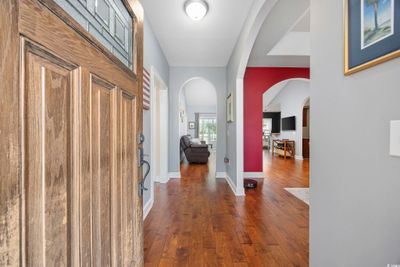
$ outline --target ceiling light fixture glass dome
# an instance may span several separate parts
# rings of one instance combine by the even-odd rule
[[[187,2],[186,0],[184,7],[185,11],[189,18],[190,18],[195,21],[200,20],[207,14],[208,10],[208,4],[203,0],[188,0]]]

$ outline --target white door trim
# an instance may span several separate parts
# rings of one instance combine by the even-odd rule
[[[150,103],[151,125],[151,131],[150,154],[151,164],[155,167],[156,157],[155,158],[156,152],[155,153],[156,146],[155,144],[156,140],[156,131],[155,133],[156,125],[156,105],[157,101],[156,96],[156,79],[161,84],[162,88],[161,90],[166,91],[167,97],[168,95],[168,88],[157,70],[154,66],[151,66],[150,76]],[[156,177],[155,172],[151,171],[151,201],[154,202],[154,182],[160,182],[164,183],[168,182],[169,178],[168,173],[160,173],[160,176]],[[165,157],[165,160],[160,160],[160,172],[163,170],[168,170],[168,154],[160,157]],[[162,101],[166,101],[167,103],[160,104],[160,107],[163,106],[163,109],[167,109],[166,111],[163,111],[163,119],[167,118],[168,119],[168,97]],[[167,146],[167,147],[163,149],[164,153],[168,153],[168,132],[168,128],[165,128],[164,132],[167,139],[167,142],[163,145]],[[169,126],[167,121],[162,124]],[[163,98],[160,92],[160,101]],[[167,166],[163,166],[164,163]]]

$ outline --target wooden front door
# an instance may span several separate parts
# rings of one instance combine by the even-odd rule
[[[142,200],[138,193],[140,170],[137,163],[138,137],[142,129],[142,9],[136,0],[123,2],[134,17],[135,38],[134,67],[130,70],[51,0],[6,0],[0,4],[0,17],[5,17],[1,30],[4,35],[0,41],[0,48],[7,49],[12,56],[4,55],[6,65],[0,65],[0,79],[10,81],[0,88],[8,103],[2,102],[8,108],[16,130],[10,128],[10,122],[0,115],[0,124],[8,139],[0,141],[0,152],[9,157],[0,164],[8,171],[1,170],[0,221],[0,266],[143,266],[142,214]],[[13,146],[7,145],[12,140]]]

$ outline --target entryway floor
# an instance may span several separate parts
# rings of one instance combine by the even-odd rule
[[[267,178],[259,179],[259,187],[254,190],[246,190],[246,197],[235,197],[226,181],[222,179],[215,179],[214,171],[210,172],[208,165],[181,165],[181,179],[172,179],[166,184],[155,184],[155,204],[145,221],[144,232],[145,266],[303,266],[308,266],[309,246],[308,242],[309,228],[309,207],[284,189],[286,187],[309,187],[309,160],[302,161],[286,160],[280,158],[272,157],[267,152],[264,156],[264,172]]]

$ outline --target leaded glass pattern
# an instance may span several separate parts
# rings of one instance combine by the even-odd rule
[[[102,44],[108,49],[127,66],[132,69],[133,38],[132,23],[132,18],[121,0],[54,0],[83,27],[97,39]]]

